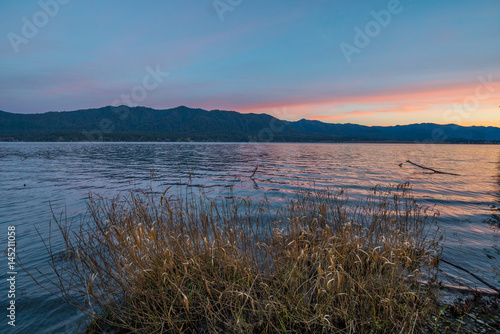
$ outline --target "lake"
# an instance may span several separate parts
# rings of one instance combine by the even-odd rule
[[[345,188],[353,199],[363,199],[375,185],[385,186],[409,181],[419,201],[440,211],[438,225],[445,233],[443,257],[470,270],[494,285],[500,286],[500,145],[376,144],[354,143],[343,144],[247,143],[0,143],[0,220],[2,247],[7,247],[7,226],[16,226],[17,253],[24,265],[32,271],[36,268],[49,273],[48,257],[38,233],[48,236],[49,222],[53,220],[51,210],[59,216],[63,211],[68,218],[77,221],[84,218],[89,193],[96,193],[108,198],[147,187],[161,193],[170,185],[173,191],[185,189],[202,192],[213,198],[238,197],[267,198],[276,207],[299,189]],[[75,332],[82,315],[34,283],[21,269],[17,267],[16,286],[16,326],[14,331],[7,327],[4,307],[2,330],[19,333],[33,332],[42,333]],[[478,281],[443,263],[441,278],[448,285],[476,287],[485,291],[490,291]],[[10,289],[6,282],[8,259],[4,257],[0,289],[3,294]],[[428,167],[458,175],[436,174],[409,164],[406,160]],[[56,233],[51,240],[54,245],[61,245],[61,240]]]

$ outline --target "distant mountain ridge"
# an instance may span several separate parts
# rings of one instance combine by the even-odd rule
[[[220,141],[225,142],[229,141],[244,142],[252,141],[265,142],[330,142],[375,141],[386,142],[397,141],[412,142],[419,141],[448,142],[500,142],[500,128],[479,126],[465,127],[451,124],[441,125],[430,123],[390,126],[366,126],[354,124],[331,124],[314,120],[284,121],[266,114],[244,114],[233,111],[193,109],[184,106],[163,110],[157,110],[144,107],[108,106],[103,108],[36,114],[17,114],[0,111],[0,141]]]

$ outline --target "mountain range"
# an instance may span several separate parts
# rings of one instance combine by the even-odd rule
[[[443,125],[430,123],[390,126],[367,126],[352,124],[332,124],[313,120],[285,121],[266,114],[244,114],[233,111],[193,109],[184,106],[163,110],[157,110],[145,107],[108,106],[103,108],[58,112],[51,112],[36,114],[19,114],[0,111],[0,141],[197,141],[246,142],[250,141],[265,142],[345,142],[360,141],[395,142],[500,142],[500,128],[479,126],[465,127],[453,124]]]

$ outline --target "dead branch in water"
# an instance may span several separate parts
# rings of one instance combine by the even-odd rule
[[[495,291],[500,295],[500,289],[499,289],[488,283],[479,277],[475,274],[465,268],[462,267],[446,260],[442,258],[439,259],[439,260],[454,267],[463,271],[469,274],[476,279],[482,283]]]
[[[259,166],[258,163],[254,170],[251,176],[250,175],[250,179],[254,179],[253,178],[256,173],[258,169]]]
[[[434,173],[441,174],[445,174],[449,175],[460,176],[459,174],[452,173],[439,171],[434,169],[422,166],[412,162],[409,160],[405,161],[417,167],[427,170],[433,171]]]

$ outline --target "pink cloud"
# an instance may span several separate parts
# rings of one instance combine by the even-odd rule
[[[265,110],[277,106],[288,106],[297,110],[317,108],[321,106],[336,106],[348,104],[377,104],[375,103],[393,104],[398,103],[401,112],[411,112],[425,109],[425,107],[454,103],[462,103],[467,96],[473,96],[479,83],[471,83],[465,84],[461,84],[449,85],[414,85],[389,88],[383,91],[373,93],[361,94],[354,94],[334,97],[328,96],[311,98],[307,100],[299,100],[294,98],[286,99],[265,101],[257,103],[250,103],[241,106],[237,109],[244,112],[249,112],[259,110]]]
[[[342,119],[348,117],[344,114],[336,114],[332,115],[313,115],[309,117],[312,120],[329,120]]]

